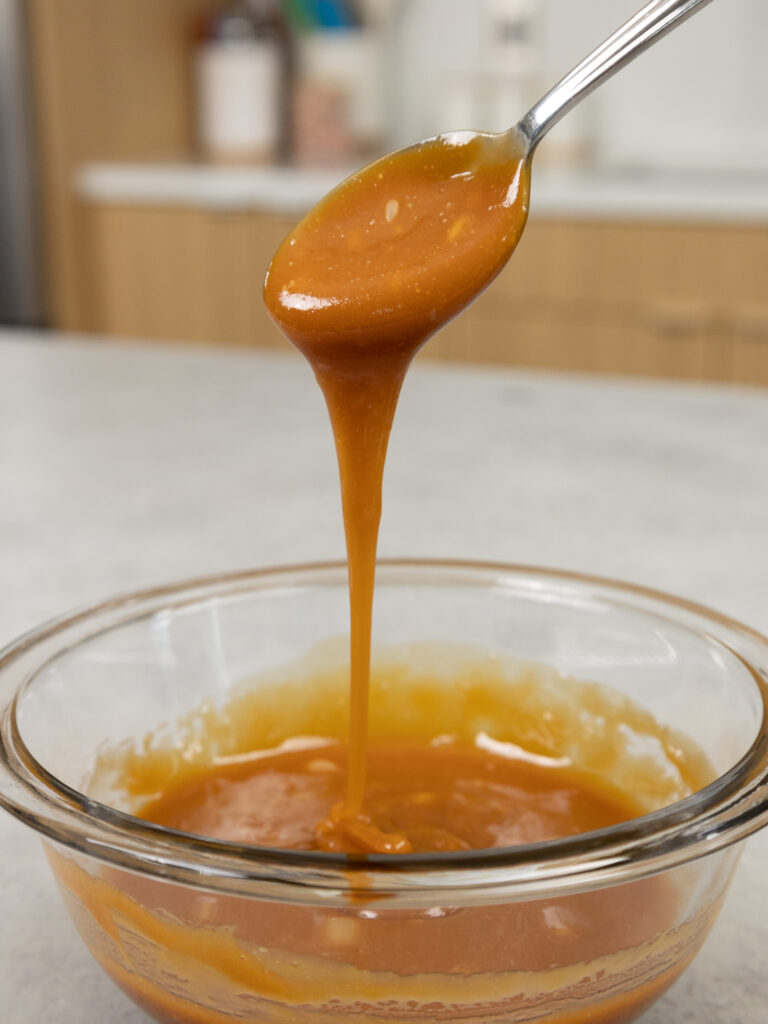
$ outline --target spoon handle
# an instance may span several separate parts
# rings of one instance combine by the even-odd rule
[[[687,18],[712,0],[652,0],[590,54],[536,103],[517,125],[517,129],[527,140],[529,155],[533,151],[543,136],[574,106],[600,84]]]

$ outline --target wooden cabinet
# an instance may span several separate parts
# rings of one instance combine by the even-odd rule
[[[52,325],[75,331],[86,328],[90,287],[83,268],[83,216],[72,186],[77,168],[90,161],[187,160],[193,151],[193,103],[189,40],[200,13],[211,8],[210,0],[24,0],[34,103],[34,120],[38,153],[37,184],[40,198],[47,315]]]
[[[219,214],[196,208],[84,203],[72,187],[77,169],[92,161],[187,161],[194,154],[190,46],[194,25],[211,0],[29,0],[26,7],[39,153],[39,185],[43,207],[42,246],[46,264],[48,318],[54,327],[150,338],[186,339],[236,345],[287,345],[269,321],[261,304],[261,286],[269,257],[292,221],[256,212]],[[424,357],[654,376],[768,382],[768,228],[533,217],[507,270],[473,307],[426,346]]]
[[[432,340],[423,352],[426,358],[611,373],[768,384],[768,231],[760,229],[613,223],[533,219],[508,267],[471,309]],[[148,338],[183,339],[246,346],[280,346],[286,344],[265,314],[261,297],[262,283],[272,252],[292,225],[291,219],[254,212],[222,214],[196,209],[93,204],[85,207],[87,326],[98,332]]]
[[[213,213],[198,209],[104,205],[88,208],[86,221],[87,323],[90,329],[102,333],[145,338],[189,340],[245,346],[279,346],[287,344],[269,320],[262,302],[263,281],[271,256],[291,223],[256,213]]]
[[[572,221],[532,220],[512,260],[495,284],[480,298],[465,321],[436,340],[434,356],[599,372],[696,379],[735,380],[768,385],[768,230],[762,228]]]

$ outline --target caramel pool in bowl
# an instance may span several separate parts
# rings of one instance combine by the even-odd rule
[[[713,922],[738,857],[736,842],[764,822],[765,686],[757,668],[766,653],[765,640],[700,608],[616,584],[517,567],[385,562],[378,574],[372,744],[452,736],[459,747],[485,736],[486,753],[523,747],[533,759],[567,759],[610,801],[622,790],[645,814],[598,831],[537,844],[485,850],[352,858],[310,850],[281,851],[185,835],[140,820],[130,812],[148,800],[152,771],[177,780],[195,760],[201,772],[212,757],[233,759],[257,742],[270,749],[312,727],[329,742],[344,713],[338,655],[347,627],[344,565],[244,574],[125,598],[43,629],[6,653],[0,673],[3,703],[0,790],[4,804],[41,831],[72,917],[97,960],[136,1001],[162,1022],[402,1020],[616,1022],[632,1020],[669,985],[692,958]]]

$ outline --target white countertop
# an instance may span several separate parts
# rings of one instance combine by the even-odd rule
[[[52,339],[0,333],[0,554],[4,599],[0,604],[0,643],[66,608],[150,583],[248,566],[343,556],[343,545],[332,444],[323,405],[310,373],[298,358]],[[422,363],[407,381],[391,445],[381,545],[382,555],[454,556],[528,562],[596,572],[656,586],[715,606],[767,632],[768,621],[768,391],[437,367]],[[74,934],[33,834],[0,812],[0,983],[2,1024],[138,1024],[146,1020],[104,976]],[[725,909],[702,954],[669,994],[642,1019],[648,1024],[765,1024],[768,986],[764,963],[768,939],[768,831],[750,839]]]
[[[531,212],[536,217],[749,224],[768,225],[768,174],[738,172],[705,174],[661,172],[632,174],[599,170],[568,171],[534,167]],[[128,205],[188,206],[219,212],[263,210],[291,216],[302,215],[354,168],[317,170],[266,167],[258,168],[229,168],[190,164],[127,164],[105,163],[84,165],[75,177],[75,190],[87,202]]]
[[[75,190],[77,195],[89,202],[124,205],[194,207],[219,212],[258,210],[298,216],[312,206],[356,168],[303,170],[294,168],[209,166],[194,163],[140,164],[103,163],[85,165],[75,175]]]

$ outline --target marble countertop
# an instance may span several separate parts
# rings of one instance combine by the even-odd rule
[[[597,169],[566,171],[541,166],[534,172],[531,208],[532,216],[556,218],[636,220],[706,223],[768,224],[768,175],[733,171],[729,173],[632,173]],[[170,163],[98,163],[83,166],[75,176],[75,191],[86,202],[145,205],[188,206],[226,213],[251,210],[264,210],[290,216],[300,216],[355,168],[314,170],[266,167],[213,167],[200,164]]]
[[[323,405],[310,373],[297,357],[79,340],[0,332],[0,557],[4,598],[0,605],[0,643],[70,607],[151,583],[250,566],[342,557],[343,545],[333,451]],[[452,556],[545,564],[624,578],[696,598],[768,632],[768,391],[443,367],[419,361],[405,387],[391,446],[381,544],[382,555]],[[0,990],[6,1024],[39,1024],[54,1017],[58,1024],[137,1024],[146,1020],[106,978],[81,946],[60,902],[35,835],[0,812]],[[701,955],[669,994],[643,1018],[645,1024],[765,1024],[768,991],[763,959],[768,944],[768,831],[749,840],[725,910]]]

